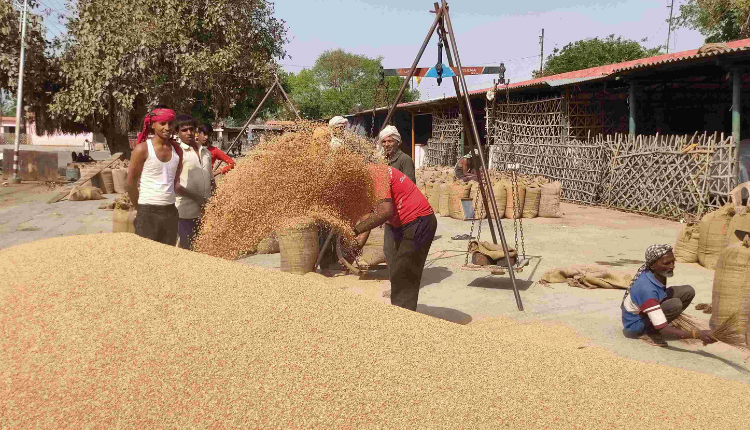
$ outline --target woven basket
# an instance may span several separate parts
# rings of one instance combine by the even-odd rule
[[[318,241],[318,230],[314,223],[305,227],[288,229],[284,230],[278,234],[278,240],[281,257],[281,271],[297,274],[303,274],[314,271],[314,267],[317,260],[319,248]]]
[[[712,312],[710,323],[711,327],[717,327],[733,314],[741,311],[750,292],[750,238],[724,249],[720,254],[718,262],[716,266],[712,294]],[[744,332],[748,314],[739,314],[740,330]]]

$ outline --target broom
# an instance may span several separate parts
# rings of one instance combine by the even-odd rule
[[[746,345],[745,337],[739,327],[738,313],[734,313],[712,332],[712,337],[716,340],[745,351],[749,350],[747,343]],[[700,320],[684,313],[678,316],[671,324],[674,327],[690,332],[694,330],[699,331],[706,329]],[[687,343],[695,343],[700,342],[700,339],[681,339]]]

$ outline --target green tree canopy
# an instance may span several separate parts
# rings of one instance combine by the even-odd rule
[[[383,57],[373,59],[363,55],[352,54],[340,49],[326,51],[320,55],[312,69],[305,69],[288,78],[292,98],[305,118],[324,118],[353,113],[386,105],[386,91],[383,87],[376,93],[376,88],[380,80],[379,73]],[[388,88],[387,95],[387,102],[392,104],[404,79],[399,77],[387,77],[385,83]],[[408,90],[403,94],[402,103],[419,99],[419,92],[415,90]]]
[[[662,47],[652,48],[645,48],[638,42],[611,35],[604,39],[592,38],[581,40],[567,44],[561,49],[555,48],[545,61],[543,75],[537,70],[533,72],[534,77],[548,76],[578,70],[658,55]]]
[[[199,99],[217,117],[226,117],[238,102],[246,99],[256,89],[270,83],[275,67],[274,59],[285,57],[286,28],[284,22],[274,17],[273,4],[263,0],[164,0],[154,3],[131,0],[76,0],[68,3],[78,12],[67,24],[69,40],[61,59],[61,71],[64,78],[64,87],[54,95],[51,113],[89,126],[104,133],[112,151],[129,152],[127,131],[139,129],[140,120],[150,107],[162,103],[182,112],[190,112]]]
[[[746,0],[689,0],[684,4],[680,6],[680,14],[676,20],[676,25],[695,29],[705,36],[707,43],[725,42],[750,37],[750,1]]]

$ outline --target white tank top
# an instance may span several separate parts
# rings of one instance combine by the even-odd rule
[[[140,184],[139,204],[156,205],[164,206],[174,204],[175,200],[174,182],[179,162],[179,157],[171,145],[171,157],[169,161],[163,162],[158,159],[155,153],[151,139],[147,139],[148,157],[144,164],[139,186]]]

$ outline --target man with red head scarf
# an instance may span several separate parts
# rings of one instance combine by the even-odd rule
[[[172,125],[176,117],[175,111],[165,108],[156,108],[144,118],[143,126],[131,155],[131,159],[128,171],[127,188],[130,199],[138,212],[134,221],[135,232],[140,236],[172,246],[176,245],[179,215],[175,203],[176,199],[175,190],[178,186],[182,161],[182,151],[179,145],[171,139]],[[152,138],[148,138],[149,134],[153,134]]]

